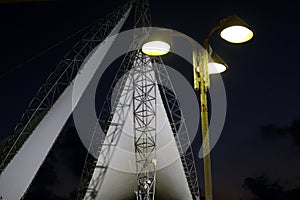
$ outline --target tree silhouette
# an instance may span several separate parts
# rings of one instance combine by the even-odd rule
[[[297,187],[292,189],[286,189],[276,181],[274,182],[270,182],[268,178],[264,176],[260,176],[255,178],[249,177],[245,179],[244,178],[244,182],[243,187],[247,190],[251,192],[253,197],[252,200],[299,200],[300,198],[300,186]]]
[[[261,127],[261,135],[266,139],[270,139],[274,137],[283,136],[289,135],[292,136],[294,143],[296,146],[300,146],[300,119],[295,119],[291,124],[291,125],[283,127],[279,127],[273,124],[269,124]]]

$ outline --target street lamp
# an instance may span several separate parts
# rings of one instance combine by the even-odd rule
[[[225,18],[220,21],[219,24],[212,28],[206,35],[202,43],[203,51],[201,51],[193,46],[193,63],[194,85],[194,89],[200,92],[200,103],[202,135],[202,141],[204,174],[205,200],[212,200],[213,198],[212,182],[210,153],[209,130],[208,108],[207,101],[207,93],[210,86],[209,74],[221,73],[228,69],[228,65],[214,52],[212,50],[209,45],[209,38],[214,32],[219,31],[220,37],[231,43],[243,43],[251,40],[254,34],[249,25],[247,24],[237,16],[233,15]],[[167,54],[170,49],[170,41],[158,40],[155,33],[153,37],[152,34],[145,42],[141,50],[146,54],[152,56],[157,56]],[[161,37],[164,38],[171,38],[169,37]],[[154,45],[159,44],[159,47]]]
[[[142,50],[145,54],[153,56],[159,56],[164,55],[168,53],[170,49],[170,45],[167,42],[155,40],[156,41],[151,41],[146,43],[142,46]]]

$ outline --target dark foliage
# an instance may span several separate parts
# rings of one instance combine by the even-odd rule
[[[300,119],[299,119],[292,121],[291,125],[284,127],[279,127],[273,124],[269,124],[261,127],[261,134],[264,138],[269,139],[270,139],[277,136],[282,136],[291,135],[294,140],[295,145],[300,146]]]
[[[300,186],[291,189],[287,189],[283,186],[281,185],[277,182],[270,182],[270,181],[267,177],[263,176],[253,178],[251,177],[246,178],[243,185],[245,189],[251,192],[253,197],[252,200],[299,200],[300,198]]]

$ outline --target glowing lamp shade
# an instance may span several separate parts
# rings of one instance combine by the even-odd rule
[[[226,28],[221,31],[220,36],[225,40],[232,43],[241,43],[249,41],[253,36],[253,32],[249,29],[247,27],[241,26],[231,26]]]
[[[170,49],[170,45],[166,42],[160,41],[152,41],[145,43],[142,47],[142,52],[150,56],[159,56],[164,55],[168,53]]]
[[[208,63],[208,73],[211,74],[218,74],[223,72],[228,68],[224,65],[219,63],[211,62],[213,63]]]
[[[218,54],[213,51],[210,58],[209,57],[208,66],[208,73],[211,74],[218,74],[223,72],[227,70],[228,69],[228,65],[225,62]]]
[[[220,24],[220,31],[219,33],[221,37],[222,38],[227,41],[233,43],[241,43],[249,41],[254,35],[254,33],[251,27],[245,22],[242,19],[235,15],[231,16],[230,16],[222,20]]]

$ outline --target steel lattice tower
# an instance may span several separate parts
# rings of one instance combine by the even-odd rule
[[[141,53],[139,53],[135,60],[135,65],[133,69],[133,100],[134,122],[134,142],[136,158],[137,182],[137,197],[141,200],[154,200],[155,194],[156,172],[156,137],[157,133],[156,122],[156,85],[157,85],[153,68],[151,64],[151,60]]]
[[[120,139],[126,120],[131,108],[133,113],[133,141],[135,157],[136,183],[135,196],[137,200],[155,200],[157,169],[157,99],[159,95],[165,103],[164,107],[168,115],[168,119],[189,189],[193,199],[199,199],[199,187],[192,149],[187,130],[178,100],[166,69],[161,58],[149,57],[141,52],[141,42],[132,44],[137,50],[129,52],[125,55],[116,75],[100,112],[98,119],[99,124],[104,128],[104,135],[100,138],[95,134],[92,140],[99,144],[96,150],[91,144],[89,151],[96,151],[97,158],[87,154],[79,188],[77,199],[94,200],[99,199],[99,192],[104,183],[113,155]],[[34,137],[41,121],[48,117],[48,113],[59,103],[59,99],[64,97],[78,73],[80,66],[84,64],[85,59],[111,32],[121,30],[116,28],[117,24],[125,20],[133,9],[135,19],[133,28],[150,27],[151,23],[149,11],[149,4],[147,0],[133,0],[119,7],[90,29],[90,32],[85,35],[64,58],[50,75],[28,107],[15,131],[8,139],[0,157],[0,182],[12,165],[19,162],[18,152],[23,150],[24,143]],[[42,154],[38,165],[34,166],[36,171],[32,170],[32,176],[27,178],[21,191],[15,195],[16,199],[21,199],[25,194],[32,180],[59,133],[61,129],[57,129],[57,136],[47,143],[48,150]],[[135,33],[136,41],[143,41],[149,33],[145,31]],[[121,79],[120,86],[115,94],[112,106],[110,106],[114,90],[114,85]],[[34,146],[30,149],[36,150]]]

